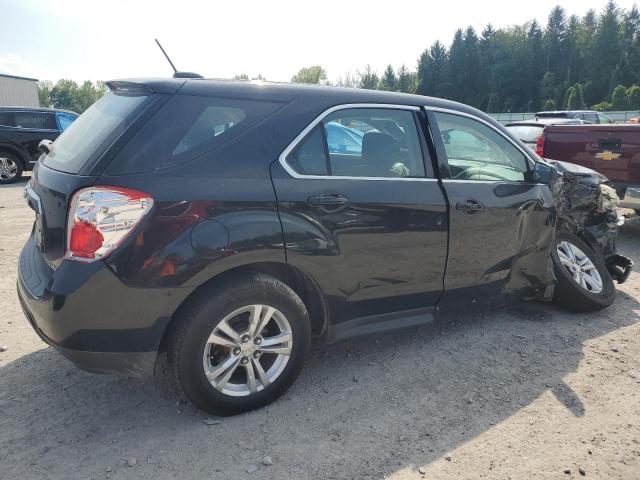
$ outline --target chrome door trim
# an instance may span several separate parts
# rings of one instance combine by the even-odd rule
[[[362,180],[399,181],[425,181],[436,182],[437,178],[415,177],[363,177],[299,174],[287,164],[286,158],[291,152],[325,117],[334,112],[347,109],[382,109],[405,110],[420,112],[420,107],[412,105],[382,104],[369,103],[357,103],[353,104],[345,104],[337,105],[326,110],[319,115],[303,130],[293,140],[284,150],[279,157],[279,162],[286,172],[294,178],[301,179]]]

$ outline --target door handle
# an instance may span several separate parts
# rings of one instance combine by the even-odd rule
[[[469,212],[469,213],[477,211],[484,209],[484,205],[476,200],[468,200],[464,202],[460,202],[456,204],[456,209]]]
[[[307,200],[308,204],[316,206],[341,206],[345,205],[349,203],[349,199],[346,197],[339,194],[323,194],[325,195],[310,196]]]

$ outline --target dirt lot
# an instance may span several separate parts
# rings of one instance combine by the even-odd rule
[[[616,303],[604,312],[587,315],[570,315],[551,305],[529,304],[507,311],[462,316],[414,330],[363,339],[315,350],[297,383],[280,401],[265,409],[237,417],[212,419],[195,410],[164,380],[144,380],[92,375],[79,371],[39,340],[23,316],[15,294],[17,255],[30,230],[33,215],[21,198],[23,184],[0,188],[0,344],[8,348],[0,354],[0,478],[198,478],[202,479],[285,478],[370,479],[557,478],[640,479],[640,272],[619,289]],[[631,220],[621,229],[620,250],[640,264],[640,221]]]

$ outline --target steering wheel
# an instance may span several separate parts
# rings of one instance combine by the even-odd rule
[[[510,179],[506,177],[500,175],[494,172],[489,171],[485,171],[482,167],[472,167],[467,169],[466,169],[461,172],[454,177],[454,179],[468,179],[474,175],[479,175],[491,177],[497,180],[502,180],[509,181]]]

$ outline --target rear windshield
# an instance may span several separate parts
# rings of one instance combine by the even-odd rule
[[[213,151],[229,142],[277,109],[281,104],[275,102],[180,95],[176,95],[170,100],[140,129],[109,166],[106,173],[117,175],[151,172],[181,164]]]
[[[52,145],[51,152],[44,158],[44,164],[51,168],[69,173],[79,173],[84,165],[97,158],[113,140],[119,136],[126,128],[127,121],[148,97],[143,95],[131,96],[118,95],[108,92],[68,126]]]
[[[537,138],[543,131],[543,127],[526,125],[522,125],[520,126],[508,126],[507,129],[515,136],[522,141],[527,142],[535,142]]]

